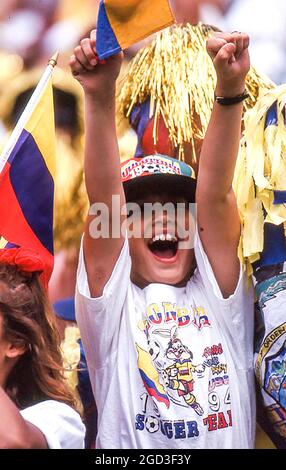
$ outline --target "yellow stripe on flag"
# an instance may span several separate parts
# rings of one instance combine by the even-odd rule
[[[54,113],[53,98],[52,77],[50,77],[41,97],[38,102],[30,118],[25,126],[25,130],[29,132],[33,137],[50,172],[53,178],[55,177],[55,165],[56,143],[55,132]]]
[[[105,3],[106,12],[111,26],[122,49],[124,49],[157,31],[174,23],[174,18],[168,0],[123,0],[106,0]]]

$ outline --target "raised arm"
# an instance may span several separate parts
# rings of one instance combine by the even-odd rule
[[[207,132],[204,140],[200,157],[197,192],[198,228],[201,240],[213,270],[220,289],[224,297],[228,297],[234,292],[239,276],[239,263],[237,252],[241,229],[238,211],[232,185],[234,172],[239,146],[243,106],[242,102],[236,104],[224,106],[215,102]],[[225,34],[219,33],[207,42],[207,50],[213,61],[217,76],[216,95],[228,98],[237,96],[243,93],[245,88],[245,78],[250,66],[248,49],[249,39],[247,35],[239,33]]]
[[[72,73],[82,86],[85,94],[85,179],[91,210],[87,220],[84,238],[84,253],[90,290],[93,297],[101,296],[105,285],[110,277],[123,245],[123,238],[113,238],[111,232],[112,206],[112,196],[119,196],[121,207],[125,202],[123,187],[121,181],[120,162],[115,123],[115,84],[120,71],[123,54],[119,54],[108,59],[105,64],[98,64],[95,48],[95,31],[92,31],[90,38],[83,39],[80,44],[75,50],[70,62]],[[92,233],[92,223],[96,221],[97,216],[93,205],[97,203],[103,203],[108,210],[109,216],[105,222],[109,223],[110,229],[108,238],[93,238]]]

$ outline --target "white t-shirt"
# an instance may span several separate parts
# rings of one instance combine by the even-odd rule
[[[185,288],[177,288],[162,284],[151,284],[142,290],[130,281],[131,260],[127,240],[125,243],[112,275],[105,288],[102,298],[91,299],[82,249],[79,262],[76,302],[77,317],[87,358],[90,377],[98,409],[98,434],[96,447],[109,449],[140,448],[144,449],[203,448],[252,448],[254,443],[255,413],[255,400],[253,362],[253,298],[251,286],[247,287],[245,277],[241,274],[235,294],[224,300],[198,236],[195,241],[197,270]]]
[[[84,447],[85,427],[78,413],[68,405],[54,400],[47,400],[20,411],[21,414],[24,419],[39,429],[45,437],[48,445],[49,449],[83,449]]]

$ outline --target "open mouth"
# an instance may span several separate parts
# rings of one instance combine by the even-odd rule
[[[156,236],[152,238],[148,244],[148,246],[153,255],[161,259],[171,259],[175,257],[178,251],[178,239],[170,234],[161,234]]]

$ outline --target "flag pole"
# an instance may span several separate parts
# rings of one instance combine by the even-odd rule
[[[0,176],[10,156],[12,151],[22,132],[26,123],[27,123],[31,116],[49,80],[52,75],[54,68],[57,64],[59,53],[60,52],[56,52],[49,60],[46,68],[39,82],[23,112],[17,123],[0,156]]]
[[[48,65],[50,65],[54,68],[57,64],[59,56],[59,51],[57,51],[50,59],[48,62]]]

